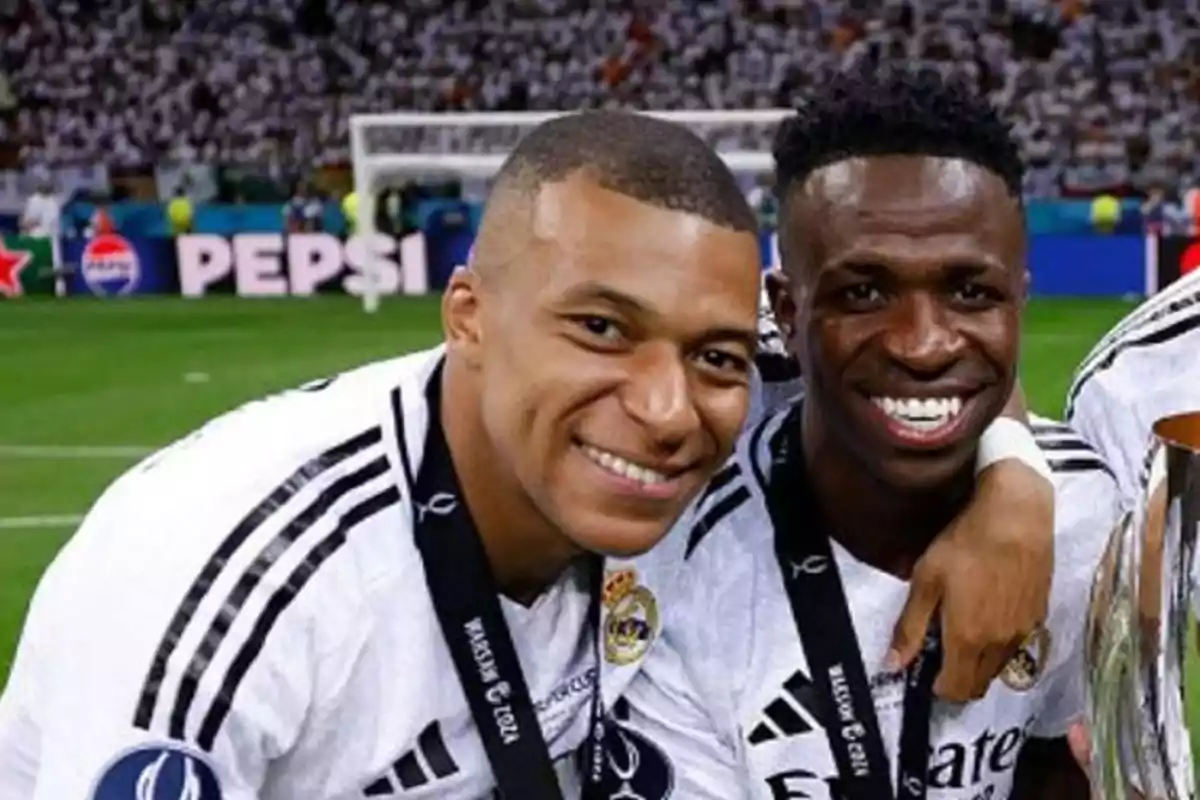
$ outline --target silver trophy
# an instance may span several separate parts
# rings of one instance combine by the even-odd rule
[[[1163,418],[1156,424],[1140,503],[1114,529],[1094,583],[1085,639],[1089,696],[1088,721],[1093,739],[1091,773],[1094,795],[1101,800],[1194,800],[1193,752],[1186,714],[1187,663],[1196,659],[1195,646],[1191,641],[1195,551],[1200,520],[1200,416],[1199,412]]]

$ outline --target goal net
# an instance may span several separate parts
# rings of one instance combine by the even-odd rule
[[[530,129],[544,121],[567,112],[398,113],[353,115],[349,121],[354,185],[358,203],[357,232],[368,242],[379,240],[377,203],[385,196],[390,204],[399,188],[416,182],[459,181],[473,187],[480,196],[517,141]],[[760,177],[770,173],[772,164],[768,145],[777,123],[791,112],[785,109],[751,110],[644,112],[689,127],[713,147],[741,180],[747,193],[751,193]],[[381,271],[393,263],[387,259],[369,258],[363,296],[365,310],[374,311],[395,282]],[[402,260],[425,259],[419,236],[405,243],[366,248],[370,253],[397,253]],[[411,288],[415,283],[406,279],[404,285]]]

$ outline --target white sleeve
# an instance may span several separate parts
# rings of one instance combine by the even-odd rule
[[[0,798],[25,798],[34,796],[40,740],[33,713],[38,698],[38,656],[31,632],[34,628],[45,629],[45,623],[41,621],[45,604],[41,600],[44,588],[39,588],[31,602],[24,627],[6,685],[0,696]],[[49,573],[40,583],[44,587],[50,579]]]
[[[1120,516],[1120,501],[1116,481],[1106,472],[1098,470],[1066,477],[1066,481],[1058,474],[1057,510],[1059,530],[1055,542],[1055,563],[1050,612],[1047,622],[1049,654],[1041,654],[1046,660],[1045,683],[1040,689],[1043,702],[1030,727],[1029,735],[1038,738],[1057,738],[1065,735],[1070,725],[1082,718],[1086,710],[1085,663],[1085,627],[1092,594],[1092,582],[1112,531]]]
[[[1117,481],[1123,507],[1130,509],[1139,497],[1144,458],[1149,441],[1151,422],[1143,421],[1134,396],[1120,396],[1101,375],[1085,384],[1067,422],[1111,466]]]
[[[299,738],[317,696],[309,624],[312,610],[296,602],[266,637],[255,638],[261,605],[253,614],[224,619],[231,585],[223,582],[228,571],[210,575],[204,597],[191,596],[188,589],[204,582],[199,573],[245,508],[236,498],[212,498],[216,510],[182,506],[165,513],[167,504],[134,482],[103,497],[42,580],[24,631],[13,681],[0,709],[0,798],[122,800],[135,797],[188,797],[203,800],[256,800],[271,760],[285,754]],[[223,627],[232,646],[204,654],[215,633]],[[186,610],[194,623],[176,628],[180,613]]]

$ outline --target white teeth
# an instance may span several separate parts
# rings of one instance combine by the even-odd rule
[[[907,398],[875,397],[871,400],[891,418],[917,430],[926,431],[933,431],[945,425],[955,418],[962,410],[965,401],[960,397],[922,398]]]
[[[610,452],[601,450],[591,445],[583,445],[581,449],[593,462],[612,473],[644,484],[651,485],[665,482],[669,479],[666,475],[649,468],[627,460]]]

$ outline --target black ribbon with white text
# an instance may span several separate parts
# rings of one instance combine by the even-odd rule
[[[416,544],[421,555],[433,606],[502,797],[511,800],[563,800],[553,764],[502,609],[499,592],[477,530],[462,496],[440,420],[441,367],[430,378],[426,393],[430,420],[421,466],[414,481],[413,506]],[[603,710],[600,692],[599,628],[602,567],[600,558],[592,558],[589,571],[592,597],[587,620],[596,655],[587,744],[583,754],[586,764],[598,763],[603,753]],[[587,782],[590,787],[595,779],[588,773]]]
[[[815,687],[819,690],[824,725],[839,775],[844,800],[878,800],[895,797],[901,800],[925,800],[934,678],[940,668],[942,655],[939,637],[929,635],[920,654],[906,672],[902,727],[900,736],[898,780],[893,794],[890,768],[848,602],[829,539],[808,483],[801,437],[801,406],[797,406],[783,423],[767,489],[769,511],[774,528],[775,546],[791,608]]]

